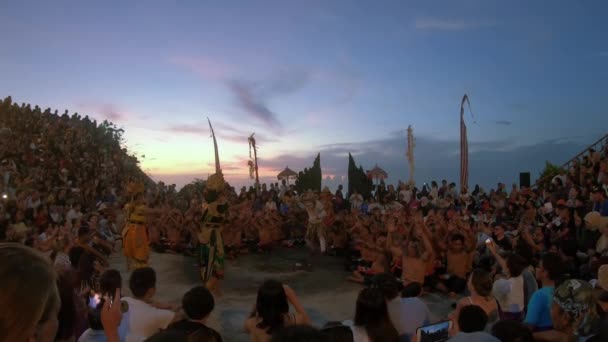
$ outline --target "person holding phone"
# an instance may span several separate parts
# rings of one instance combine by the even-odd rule
[[[245,330],[250,336],[250,340],[254,342],[270,342],[272,334],[286,326],[301,325],[310,325],[310,319],[300,302],[296,294],[290,287],[275,280],[266,280],[259,289],[254,309],[251,315],[245,322]],[[289,304],[294,307],[295,313],[289,313]]]

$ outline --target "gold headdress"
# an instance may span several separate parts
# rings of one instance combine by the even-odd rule
[[[127,186],[126,190],[128,194],[133,195],[140,194],[138,193],[142,193],[145,191],[145,187],[143,183],[138,181],[132,181],[128,183]]]
[[[211,190],[216,191],[218,192],[223,190],[224,188],[225,181],[222,173],[221,170],[220,171],[213,174],[209,176],[207,182],[206,187]]]

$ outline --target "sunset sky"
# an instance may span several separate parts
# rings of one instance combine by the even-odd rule
[[[608,1],[509,1],[487,0],[436,1],[269,1],[0,1],[0,97],[11,95],[15,100],[110,120],[125,129],[128,148],[143,157],[142,168],[156,179],[182,186],[196,177],[205,178],[213,169],[213,145],[205,118],[210,117],[218,137],[222,166],[229,182],[238,185],[250,184],[247,167],[248,153],[247,137],[254,131],[258,139],[261,175],[267,182],[287,165],[296,171],[311,165],[315,155],[321,151],[322,168],[330,186],[346,182],[348,151],[367,170],[378,164],[390,174],[389,182],[408,179],[405,130],[412,124],[416,138],[416,181],[420,183],[443,178],[458,180],[459,103],[464,93],[469,94],[475,119],[467,112],[470,148],[470,183],[490,186],[499,181],[513,183],[521,171],[531,171],[534,179],[547,159],[559,164],[608,132]]]

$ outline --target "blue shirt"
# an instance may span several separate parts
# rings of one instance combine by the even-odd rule
[[[542,288],[534,292],[529,302],[526,316],[524,322],[537,328],[543,328],[541,329],[551,328],[553,325],[551,317],[551,310],[554,287],[542,287]]]
[[[598,211],[599,212],[601,216],[608,216],[608,200],[604,200],[603,202],[599,203],[594,203],[594,211]]]

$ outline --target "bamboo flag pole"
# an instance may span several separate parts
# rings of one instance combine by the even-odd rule
[[[415,170],[414,153],[415,141],[412,128],[409,124],[407,131],[407,151],[406,155],[409,165],[410,173],[409,182],[410,184],[414,184],[414,174]]]

